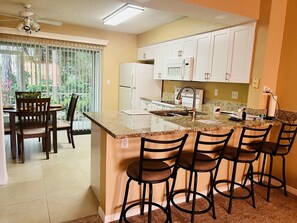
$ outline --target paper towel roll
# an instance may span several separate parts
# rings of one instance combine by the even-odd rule
[[[268,111],[268,117],[274,117],[275,115],[276,108],[277,102],[277,96],[273,96],[271,95],[270,97]]]

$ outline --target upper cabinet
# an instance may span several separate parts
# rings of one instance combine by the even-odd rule
[[[139,48],[138,51],[138,60],[142,61],[149,60],[154,60],[154,79],[171,80],[177,80],[176,75],[168,75],[167,65],[171,61],[188,58],[194,58],[194,74],[192,79],[186,79],[189,80],[207,82],[219,82],[242,83],[249,83],[254,39],[255,23],[251,23],[249,24],[243,25],[188,37],[153,45]],[[181,76],[178,80],[183,80],[182,75],[178,75]]]
[[[210,72],[211,68],[210,64],[211,44],[211,33],[206,33],[197,36],[197,50],[195,68],[196,74],[194,78],[194,80],[199,81],[208,81],[210,77]]]
[[[255,28],[255,23],[234,27],[230,29],[230,35],[229,54],[226,81],[234,83],[249,83],[253,49],[254,38]]]
[[[154,69],[154,79],[163,80],[167,79],[167,74],[168,76],[167,69],[167,61],[170,55],[170,44],[166,42],[164,43],[159,44],[155,45],[157,46],[155,50]]]
[[[172,41],[169,41],[170,47],[170,57],[171,59],[180,58],[194,57],[196,52],[196,37],[194,36],[190,37],[187,37]]]
[[[254,37],[255,23],[225,29],[209,33],[203,34],[197,36],[196,63],[195,75],[193,80],[196,81],[219,82],[245,83],[249,83],[252,54]]]
[[[155,47],[156,49],[155,45],[150,45],[152,46],[149,46],[138,48],[138,60],[142,61],[149,60],[154,60],[155,54]]]

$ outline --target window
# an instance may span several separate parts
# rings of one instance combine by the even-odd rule
[[[74,129],[78,132],[84,132],[90,130],[90,122],[83,116],[83,112],[94,111],[100,111],[100,97],[100,89],[101,47],[85,44],[72,43],[63,41],[47,40],[29,37],[18,37],[22,39],[6,40],[0,39],[0,68],[2,72],[2,80],[3,104],[14,104],[15,100],[14,91],[41,91],[43,97],[51,97],[51,103],[68,105],[71,97],[72,92],[78,94],[79,96],[74,123]],[[58,118],[65,119],[67,110],[58,113]]]

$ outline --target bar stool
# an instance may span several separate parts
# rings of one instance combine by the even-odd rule
[[[152,205],[162,210],[166,216],[166,222],[172,222],[171,217],[169,193],[169,179],[173,176],[176,171],[176,163],[179,159],[188,135],[186,134],[182,137],[171,140],[155,140],[143,137],[141,138],[140,155],[139,159],[137,159],[129,165],[126,171],[128,178],[120,217],[119,222],[126,221],[124,222],[129,222],[126,216],[127,212],[132,208],[139,205],[141,207],[140,214],[144,216],[144,206],[148,204],[148,222],[150,223],[152,218]],[[138,182],[139,185],[143,185],[142,197],[139,202],[136,202],[126,207],[130,183],[132,180]],[[165,183],[166,183],[166,196],[167,206],[164,207],[157,203],[152,201],[153,191],[153,184]],[[149,198],[146,202],[145,196],[147,183],[149,186]]]
[[[213,172],[218,166],[220,164],[222,155],[233,132],[233,129],[232,129],[226,133],[214,134],[200,132],[197,132],[195,142],[194,151],[189,152],[187,151],[183,152],[177,166],[178,169],[181,168],[187,171],[190,171],[190,178],[188,188],[174,191],[177,176],[175,176],[172,186],[171,193],[171,201],[174,207],[183,212],[191,214],[191,222],[194,223],[195,214],[200,214],[205,213],[212,209],[213,218],[216,219],[215,212],[213,190]],[[207,196],[201,193],[197,192],[198,177],[198,173],[210,173],[210,188],[208,192]],[[186,202],[189,203],[190,194],[192,195],[193,199],[192,198],[191,210],[182,207],[176,203],[175,204],[174,197],[179,194],[186,194]],[[208,207],[202,210],[196,210],[196,195],[206,200],[208,204]],[[192,185],[192,178],[194,174],[194,185]]]
[[[229,202],[228,213],[231,214],[232,206],[232,199],[246,199],[252,197],[252,205],[255,209],[255,204],[253,182],[253,162],[258,159],[264,143],[270,130],[272,125],[267,126],[269,127],[261,128],[253,128],[244,126],[242,129],[238,145],[237,147],[231,146],[227,146],[224,154],[223,155],[223,159],[233,162],[233,167],[231,180],[228,179],[216,180],[218,174],[219,168],[216,170],[215,176],[214,189],[220,194],[224,196],[229,198]],[[236,178],[237,164],[239,163],[248,164],[248,171],[244,183],[236,182]],[[249,193],[246,195],[234,195],[234,185],[238,186]],[[217,187],[221,184],[230,184],[228,191],[222,191]],[[251,174],[251,188],[249,189],[246,184],[248,178],[248,174]]]
[[[289,154],[295,139],[297,131],[297,124],[289,123],[282,123],[282,125],[278,135],[277,142],[265,142],[263,146],[262,152],[264,155],[262,163],[262,167],[261,172],[254,172],[253,175],[258,176],[258,180],[253,179],[255,183],[265,187],[267,187],[267,193],[266,200],[270,202],[270,194],[271,188],[284,188],[284,193],[287,197],[286,183],[285,166],[285,156]],[[274,157],[276,157],[279,156],[282,158],[282,179],[273,175],[272,176],[273,161]],[[270,158],[269,172],[265,174],[265,168],[266,166],[267,154]],[[272,179],[274,179],[276,184],[272,184]],[[268,177],[268,182],[263,180],[263,178],[267,179]],[[250,179],[252,177],[249,175]]]

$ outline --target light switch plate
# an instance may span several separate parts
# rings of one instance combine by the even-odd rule
[[[258,89],[259,87],[260,78],[253,78],[252,82],[252,86],[254,89]]]

